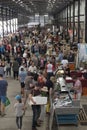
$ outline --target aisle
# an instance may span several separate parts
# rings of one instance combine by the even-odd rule
[[[4,117],[0,117],[0,130],[17,130],[16,124],[15,121],[15,113],[13,105],[14,105],[15,100],[14,96],[15,98],[15,94],[16,96],[20,91],[20,86],[19,81],[7,78],[9,79],[7,79],[8,81],[8,96],[11,102],[11,105],[10,106],[6,108],[6,116]],[[25,115],[23,119],[23,129],[21,130],[31,130],[31,126],[32,116],[32,112],[30,108],[28,106],[28,108]]]
[[[20,85],[18,80],[14,80],[13,78],[7,78],[8,84],[8,96],[11,102],[11,106],[10,104],[6,109],[6,116],[4,117],[0,117],[0,130],[17,130],[16,124],[15,121],[15,115],[14,106],[13,108],[15,101],[15,97],[18,93],[19,95],[20,89]],[[25,115],[23,118],[23,126],[22,130],[31,130],[32,116],[32,111],[30,106],[28,105]],[[38,130],[45,130],[46,126],[45,127],[45,123],[47,124],[46,120],[41,126],[41,127],[38,128]]]

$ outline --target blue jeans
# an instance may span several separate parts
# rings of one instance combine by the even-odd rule
[[[32,128],[35,128],[37,124],[37,119],[39,118],[40,114],[40,105],[32,105],[33,116],[32,123]]]

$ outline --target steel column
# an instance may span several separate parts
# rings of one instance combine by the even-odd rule
[[[85,0],[85,41],[87,44],[87,0]]]
[[[70,29],[71,27],[71,2],[69,6],[70,16],[69,14],[70,20]]]
[[[10,32],[11,34],[11,10],[9,8],[9,22],[10,20],[9,24]]]
[[[80,41],[80,0],[78,0],[78,44]]]
[[[4,38],[4,18],[3,11],[3,7],[1,7],[1,12],[2,24],[2,34]]]
[[[67,6],[67,35],[68,33],[68,4]]]
[[[6,29],[7,27],[6,31],[7,29],[7,35],[8,33],[8,9],[6,7]]]
[[[75,0],[73,0],[73,41],[74,43],[74,38],[75,26]]]

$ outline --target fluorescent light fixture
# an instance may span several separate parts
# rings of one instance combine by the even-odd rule
[[[35,14],[35,17],[39,17],[39,14]]]
[[[48,17],[48,14],[43,15],[46,17]]]

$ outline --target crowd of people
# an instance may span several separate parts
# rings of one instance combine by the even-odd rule
[[[18,35],[14,34],[14,38],[10,40],[4,39],[1,45],[0,46],[0,60],[1,58],[0,65],[0,114],[3,116],[5,113],[4,106],[6,95],[8,83],[5,79],[7,77],[14,78],[14,80],[19,80],[20,84],[20,95],[18,95],[14,98],[18,101],[17,102],[14,106],[16,110],[16,121],[18,129],[21,130],[22,126],[22,118],[26,108],[26,104],[28,97],[33,103],[32,107],[33,115],[32,126],[32,130],[37,130],[37,126],[38,128],[44,120],[45,115],[45,111],[44,106],[37,105],[35,101],[34,101],[32,97],[35,96],[41,95],[43,92],[47,95],[48,99],[51,94],[52,94],[54,87],[55,72],[58,66],[58,62],[60,65],[61,63],[64,70],[65,74],[66,75],[70,76],[70,69],[68,65],[69,62],[75,62],[75,52],[72,47],[71,45],[68,54],[67,52],[64,48],[65,46],[61,41],[63,40],[62,37],[58,31],[57,29],[54,34],[50,29],[50,31],[43,29],[39,31],[38,29],[31,29],[33,30],[29,30],[27,38],[29,39],[26,43],[25,36],[22,32],[20,35]],[[75,84],[75,90],[77,85],[78,84]],[[22,102],[22,98],[24,98],[23,103]],[[64,41],[67,42],[67,41],[68,40]]]

